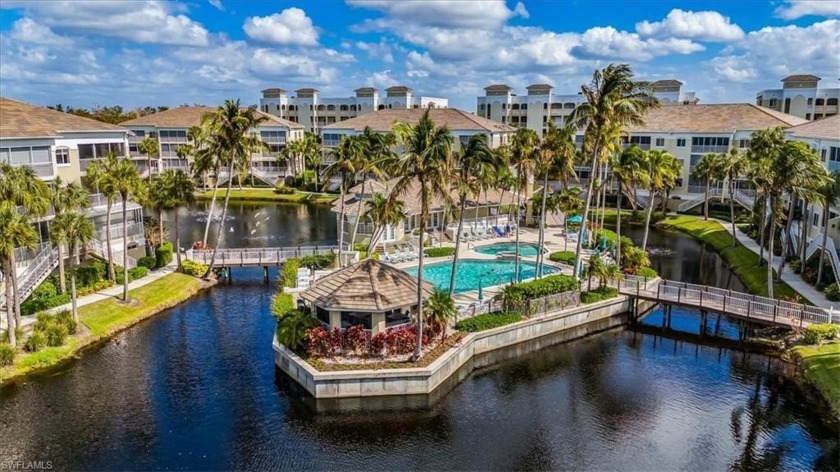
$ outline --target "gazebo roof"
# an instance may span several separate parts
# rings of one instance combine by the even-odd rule
[[[328,310],[372,312],[384,312],[415,304],[417,295],[417,279],[399,269],[372,259],[366,259],[324,277],[314,283],[300,295],[302,299],[315,305]],[[423,284],[425,296],[430,296],[434,290],[434,286],[425,280]]]

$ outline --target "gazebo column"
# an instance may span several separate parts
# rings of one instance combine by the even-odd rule
[[[378,333],[386,331],[386,319],[384,313],[371,313],[371,322],[372,334],[374,335]]]
[[[337,328],[341,329],[341,312],[337,311],[330,311],[329,314],[330,325],[330,329]]]

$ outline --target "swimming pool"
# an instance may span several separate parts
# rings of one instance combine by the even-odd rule
[[[500,242],[487,245],[475,247],[474,251],[482,254],[495,255],[502,253],[514,254],[516,251],[516,246],[515,242]],[[534,257],[538,255],[539,251],[539,247],[537,244],[520,242],[519,254],[524,257]]]
[[[515,268],[515,261],[498,260],[463,259],[458,262],[455,290],[456,293],[477,290],[479,286],[479,281],[484,288],[496,285],[506,284],[514,280]],[[442,290],[448,290],[452,264],[452,260],[424,265],[424,278]],[[536,263],[525,261],[520,261],[520,280],[535,278]],[[543,274],[556,273],[557,269],[547,266],[543,266]],[[418,273],[417,266],[404,269],[404,271],[414,276]]]

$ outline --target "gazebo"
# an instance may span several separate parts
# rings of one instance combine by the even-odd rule
[[[300,294],[300,298],[310,306],[313,316],[330,329],[337,328],[345,329],[354,325],[361,325],[373,335],[391,328],[412,323],[411,316],[417,312],[417,279],[399,269],[372,259],[366,259],[321,278]],[[423,281],[424,298],[430,296],[435,289],[431,283]]]

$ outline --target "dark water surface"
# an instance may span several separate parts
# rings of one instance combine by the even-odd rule
[[[267,311],[272,289],[261,284],[261,270],[240,269],[233,285],[220,285],[181,306],[125,332],[58,373],[0,390],[0,460],[51,460],[58,470],[153,469],[256,469],[405,470],[409,469],[738,470],[840,468],[840,426],[821,420],[828,412],[785,373],[787,366],[769,357],[630,330],[615,330],[542,350],[476,371],[463,382],[429,400],[347,401],[330,405],[345,412],[316,412],[317,403],[300,395],[274,367],[271,343],[274,322]],[[657,244],[691,253],[671,255],[698,263],[696,242],[670,234]],[[300,236],[306,229],[283,228]]]

